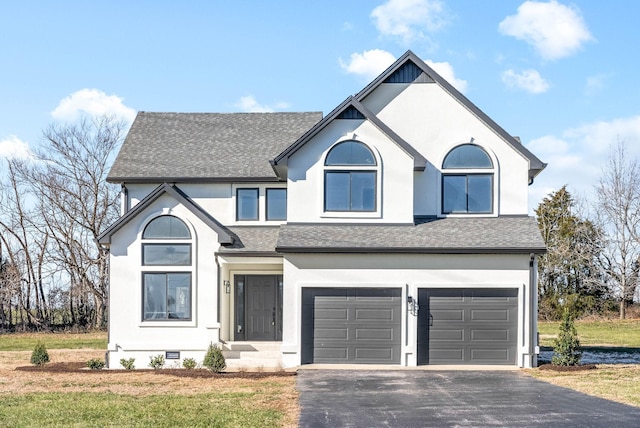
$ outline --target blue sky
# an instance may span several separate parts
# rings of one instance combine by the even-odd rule
[[[419,55],[511,134],[520,136],[524,144],[549,165],[530,188],[530,204],[533,209],[544,195],[566,184],[577,196],[588,196],[599,177],[611,144],[626,140],[630,154],[640,157],[640,91],[637,47],[640,41],[640,3],[634,0],[602,1],[598,0],[554,1],[471,0],[287,1],[55,1],[6,1],[0,7],[0,157],[23,156],[41,143],[41,131],[50,124],[75,120],[80,113],[115,113],[131,120],[137,111],[218,112],[245,111],[321,111],[326,114],[348,96],[355,93],[409,48]]]

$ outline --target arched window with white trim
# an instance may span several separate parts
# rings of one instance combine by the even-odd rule
[[[142,317],[143,321],[156,320],[191,320],[192,276],[193,257],[192,252],[192,235],[187,225],[181,220],[174,216],[168,215],[162,215],[151,220],[144,229],[142,236],[142,260],[143,270],[142,274],[143,312]]]
[[[328,153],[325,160],[324,183],[324,210],[328,212],[372,212],[377,210],[377,182],[378,166],[373,152],[363,143],[353,140],[337,143]]]
[[[443,172],[442,179],[442,214],[449,214],[466,213],[483,214],[493,213],[493,192],[494,166],[491,159],[484,149],[474,144],[463,144],[452,149],[445,157],[442,167]]]

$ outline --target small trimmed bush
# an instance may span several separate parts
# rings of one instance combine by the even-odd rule
[[[206,354],[203,362],[203,366],[216,373],[221,373],[226,367],[226,361],[221,349],[216,345],[210,343]]]
[[[157,355],[153,357],[150,357],[150,361],[149,366],[155,370],[161,369],[164,367],[165,363],[165,359],[164,355],[160,354]]]
[[[131,370],[135,369],[135,364],[134,366],[135,360],[135,358],[130,358],[128,359],[122,358],[120,361],[121,366],[125,368],[127,370]]]
[[[99,359],[90,359],[87,363],[87,367],[88,367],[92,370],[100,370],[104,368],[105,367],[105,363],[103,360]]]
[[[182,365],[185,369],[189,369],[190,370],[196,368],[197,364],[196,360],[193,358],[185,358],[182,363]]]
[[[568,308],[565,308],[563,315],[562,321],[559,328],[560,329],[559,334],[554,343],[554,353],[552,359],[552,364],[562,366],[572,366],[580,364],[582,352],[580,348],[580,344],[574,322],[573,316],[571,312]]]
[[[41,366],[49,362],[50,360],[47,350],[44,344],[38,343],[34,349],[31,355],[31,359],[30,360],[33,365]]]

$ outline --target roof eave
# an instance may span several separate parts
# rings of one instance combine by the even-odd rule
[[[341,254],[345,253],[356,254],[378,254],[382,253],[389,254],[501,254],[543,254],[547,252],[546,247],[498,247],[500,248],[488,247],[456,248],[450,247],[322,247],[286,246],[277,246],[276,251],[280,253],[337,253]]]

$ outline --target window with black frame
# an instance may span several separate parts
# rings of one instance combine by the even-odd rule
[[[474,144],[464,144],[454,148],[448,153],[443,162],[442,187],[442,214],[470,213],[479,214],[493,212],[493,192],[494,166],[488,154],[480,147]]]
[[[192,274],[192,237],[188,227],[183,221],[174,216],[168,215],[161,215],[148,223],[142,235],[142,266],[143,320],[191,320]]]
[[[350,211],[355,212],[371,212],[377,210],[377,163],[372,151],[365,144],[353,140],[349,140],[337,144],[330,150],[325,159],[324,192],[324,210],[330,212]]]

